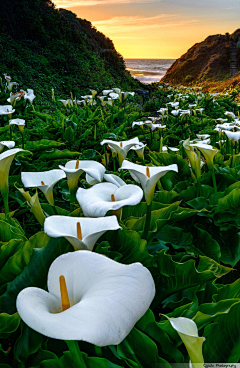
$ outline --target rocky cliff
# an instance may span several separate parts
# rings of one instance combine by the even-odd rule
[[[197,43],[193,46],[183,55],[173,63],[161,81],[176,84],[188,84],[207,81],[205,80],[212,80],[219,81],[227,79],[240,71],[240,28],[231,35],[227,33],[224,35],[219,34],[207,37],[203,42]]]

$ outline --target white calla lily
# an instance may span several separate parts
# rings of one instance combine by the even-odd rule
[[[29,192],[25,192],[24,189],[20,188],[17,188],[19,191],[27,201],[30,207],[31,207],[30,212],[32,212],[40,224],[43,226],[46,216],[44,215],[39,199],[37,189],[36,192],[31,198]]]
[[[10,96],[7,100],[7,101],[13,105],[15,105],[15,102],[21,99],[22,95],[22,93],[20,92],[12,93],[11,91]]]
[[[217,123],[216,128],[223,130],[229,130],[236,129],[240,129],[239,126],[238,126],[233,123],[225,123],[223,124],[218,124]]]
[[[204,140],[211,137],[210,136],[209,134],[208,134],[196,134],[197,138],[202,139],[200,140]]]
[[[25,125],[25,120],[23,119],[15,118],[17,119],[13,119],[9,120],[9,125],[17,125],[21,133],[23,132]]]
[[[171,114],[175,116],[179,115],[180,111],[179,109],[177,110],[173,110],[172,109]]]
[[[111,230],[117,230],[121,228],[118,223],[116,216],[103,217],[95,218],[91,218],[63,216],[54,216],[56,215],[48,217],[45,221],[44,226],[44,232],[51,237],[57,238],[60,237],[65,237],[72,245],[75,250],[81,250],[83,249],[91,251],[97,241],[106,231]]]
[[[11,149],[15,146],[15,142],[13,141],[0,141],[0,154],[3,150],[5,146],[6,147],[9,149]]]
[[[198,331],[196,323],[192,320],[184,317],[172,318],[167,317],[173,328],[176,330],[184,344],[188,352],[192,366],[194,368],[200,368],[205,366],[198,363],[204,363],[204,360],[202,352],[202,345],[206,338],[198,336]]]
[[[103,90],[102,93],[105,97],[107,95],[112,92],[113,92],[113,89],[109,89],[111,90]]]
[[[20,316],[27,325],[38,332],[51,338],[66,340],[83,340],[101,347],[103,346],[120,344],[129,333],[137,321],[142,317],[149,307],[155,295],[155,287],[153,279],[148,269],[138,263],[124,265],[110,259],[105,256],[83,250],[62,255],[55,260],[50,267],[48,275],[48,291],[32,287],[22,290],[17,297],[17,309]],[[62,311],[61,292],[59,280],[64,275],[69,302],[68,309]]]
[[[209,170],[212,170],[213,168],[213,159],[215,155],[219,150],[215,148],[210,145],[202,143],[203,142],[197,142],[199,143],[194,143],[189,146],[194,147],[195,147],[199,149],[204,156],[206,160]]]
[[[144,160],[144,150],[147,145],[140,142],[138,143],[140,144],[135,145],[130,148],[130,150],[134,150],[137,154],[140,159],[143,160]]]
[[[9,211],[8,206],[8,193],[9,189],[8,182],[9,172],[11,164],[15,156],[18,152],[23,151],[23,149],[17,148],[13,149],[10,149],[0,154],[0,191],[3,197],[4,201],[5,212],[7,216]]]
[[[132,163],[126,160],[124,160],[120,169],[119,170],[124,169],[128,170],[131,176],[138,182],[140,182],[144,192],[146,201],[149,206],[152,201],[157,181],[169,171],[173,171],[178,172],[178,165],[174,164],[166,166],[152,166],[148,167]]]
[[[106,181],[116,185],[119,187],[127,184],[121,179],[121,178],[114,174],[104,174],[103,177]],[[86,174],[86,182],[87,180],[88,184],[93,185],[100,183],[101,182],[97,180],[90,176],[91,175]]]
[[[35,97],[33,89],[27,89],[27,92],[22,90],[20,91],[24,92],[24,99],[28,100],[32,103]]]
[[[151,129],[152,131],[156,129],[161,130],[161,129],[165,129],[166,127],[166,125],[156,124],[153,123],[151,127]]]
[[[15,109],[13,109],[12,105],[1,105],[0,108],[0,115],[10,115],[15,112]]]
[[[230,117],[234,119],[236,118],[235,114],[232,112],[227,111],[223,114]]]
[[[103,165],[96,161],[86,160],[71,160],[66,163],[65,167],[59,164],[59,168],[63,170],[66,174],[68,182],[68,185],[70,192],[75,192],[78,186],[78,180],[84,171],[85,172],[91,177],[97,181],[95,182],[101,182],[106,169]]]
[[[117,185],[110,183],[100,183],[88,189],[79,188],[76,195],[78,202],[82,209],[84,216],[93,217],[100,217],[105,216],[108,211],[116,211],[127,205],[134,205],[138,204],[141,200],[143,196],[143,192],[141,188],[135,185],[126,185],[118,187]],[[117,213],[118,216],[121,217],[121,213]],[[114,214],[117,212],[113,212]]]
[[[53,169],[55,170],[51,170],[42,172],[22,172],[21,175],[21,179],[25,187],[31,188],[32,187],[40,189],[43,193],[48,201],[53,207],[54,205],[53,192],[53,186],[60,180],[66,177],[66,175],[63,170]]]
[[[127,141],[123,141],[119,142],[110,140],[104,140],[101,142],[99,143],[102,145],[107,144],[109,145],[111,149],[113,149],[117,152],[119,160],[120,166],[125,158],[126,158],[127,154],[131,147],[140,143],[138,137],[136,137],[132,139]]]
[[[223,131],[230,140],[236,141],[236,142],[240,140],[240,131],[234,132],[226,130],[223,130]]]

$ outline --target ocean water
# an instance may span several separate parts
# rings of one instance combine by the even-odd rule
[[[168,69],[173,63],[176,59],[124,59],[126,67],[127,70],[131,73],[132,77],[133,77],[139,80],[143,83],[148,84],[150,84],[154,82],[159,82],[163,76],[164,76]]]

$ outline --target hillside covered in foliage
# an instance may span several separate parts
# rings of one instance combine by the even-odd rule
[[[126,70],[122,56],[116,51],[112,41],[96,30],[89,21],[77,18],[75,14],[65,9],[56,9],[53,3],[49,0],[5,0],[0,2],[0,52],[1,56],[0,73],[6,73],[18,81],[23,88],[32,88],[39,94],[48,95],[53,87],[58,93],[65,94],[72,93],[78,95],[84,91],[89,92],[89,88],[97,89],[115,87],[134,89],[134,87],[139,86],[139,82],[134,80]]]
[[[205,40],[192,46],[188,51],[174,62],[160,82],[167,82],[173,84],[180,84],[189,85],[198,83],[199,84],[212,81],[223,81],[237,73],[240,69],[240,28],[231,34],[227,33],[223,35],[220,34],[208,36]]]

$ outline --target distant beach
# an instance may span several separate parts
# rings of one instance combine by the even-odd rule
[[[124,59],[126,67],[127,70],[131,73],[132,77],[137,79],[146,84],[150,84],[155,82],[159,82],[160,80],[165,74],[169,68],[173,63],[176,59]]]

